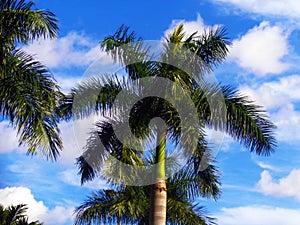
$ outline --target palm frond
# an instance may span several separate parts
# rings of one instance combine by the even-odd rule
[[[21,204],[14,206],[12,205],[7,208],[8,214],[7,218],[8,220],[7,222],[9,223],[8,221],[10,221],[10,223],[14,223],[15,222],[24,217],[25,216],[24,213],[26,212],[27,208],[25,204]]]
[[[55,38],[57,35],[59,30],[58,25],[58,21],[54,14],[47,10],[36,10],[31,8],[35,5],[32,1],[27,2],[24,0],[3,0],[0,4],[0,15],[1,45],[9,44],[13,46],[15,42],[20,42],[26,44],[31,41],[40,38]]]
[[[101,77],[91,77],[85,80],[72,89],[70,94],[66,95],[61,98],[60,107],[61,112],[62,110],[62,115],[67,116],[66,120],[72,117],[75,119],[87,117],[100,112],[103,116],[110,112],[110,111],[114,106],[114,100],[121,90],[125,89],[127,85],[125,79],[119,78],[115,75],[110,78],[106,73]]]
[[[224,61],[229,51],[228,48],[231,44],[227,37],[226,38],[227,33],[226,29],[223,27],[218,27],[214,28],[210,28],[203,33],[199,38],[195,40],[195,42],[194,46],[190,45],[190,43],[186,42],[183,47],[186,47],[196,54],[199,57],[203,60],[208,67],[216,66]]]
[[[121,165],[132,165],[143,166],[143,162],[141,158],[141,153],[140,148],[136,147],[138,143],[129,145],[130,146],[135,146],[136,150],[129,147],[124,143],[120,142],[113,129],[112,124],[108,121],[101,121],[96,124],[96,129],[92,131],[90,136],[87,140],[86,146],[84,148],[84,153],[77,160],[79,171],[80,176],[81,174],[81,182],[83,183],[94,179],[96,175],[106,177],[106,179],[114,183],[117,181],[113,179],[109,179],[109,177],[118,177],[123,175],[128,179],[138,179],[138,171],[132,170]],[[114,121],[114,123],[121,124],[117,122],[119,121]],[[106,167],[109,163],[109,168]]]
[[[41,225],[43,224],[38,221],[30,222],[29,224],[28,219],[28,218],[25,213],[26,213],[27,207],[25,204],[20,204],[18,205],[12,205],[5,208],[1,205],[0,206],[0,224],[3,225]]]
[[[199,139],[197,147],[194,151],[189,157],[187,162],[179,171],[169,178],[167,180],[167,184],[170,185],[168,194],[175,192],[174,193],[180,196],[185,196],[190,201],[194,201],[196,198],[203,197],[211,198],[215,200],[219,198],[221,194],[220,185],[221,187],[220,176],[220,172],[216,166],[215,167],[216,162],[213,157],[210,156],[210,150],[207,145],[206,141]]]
[[[259,155],[270,155],[274,150],[276,146],[276,141],[274,137],[274,131],[276,127],[269,119],[262,107],[255,104],[246,97],[243,96],[236,91],[230,88],[226,87],[223,90],[226,105],[227,109],[227,119],[225,131],[229,133],[229,135],[236,139],[252,152],[254,152]]]
[[[21,50],[17,50],[6,57],[6,63],[1,70],[2,79],[0,79],[0,94],[1,98],[0,107],[0,111],[3,116],[11,121],[12,125],[17,128],[17,131],[20,136],[19,141],[19,145],[28,144],[28,153],[32,154],[36,153],[38,149],[48,158],[56,160],[60,149],[62,149],[62,142],[60,138],[60,132],[57,125],[58,121],[58,116],[56,112],[56,99],[58,99],[59,90],[50,72],[45,67]]]
[[[107,36],[101,43],[101,49],[107,52],[112,58],[116,62],[120,63],[124,66],[129,78],[133,80],[140,78],[154,75],[155,70],[157,62],[153,60],[154,56],[150,51],[151,46],[146,45],[141,38],[137,38],[134,32],[129,32],[129,27],[122,25],[115,33],[115,34]]]
[[[207,213],[204,207],[200,206],[197,204],[193,204],[188,201],[185,201],[180,198],[179,199],[175,199],[171,197],[168,197],[167,202],[167,220],[170,224],[179,225],[215,225],[215,219],[206,215]]]
[[[148,225],[149,207],[150,207],[149,202],[150,186],[117,186],[116,189],[99,190],[88,197],[75,211],[76,218],[75,221],[75,225],[98,224],[116,224],[117,221],[124,223]],[[184,192],[178,191],[174,192],[171,188],[177,186],[171,179],[168,183],[168,189],[172,190],[168,193],[167,210],[167,218],[168,224],[174,224],[183,225],[187,224],[194,225],[198,224],[209,225],[215,224],[213,218],[206,215],[207,213],[204,208],[198,204],[192,203],[188,200]],[[182,188],[179,184],[178,189]]]
[[[259,155],[268,155],[272,153],[276,146],[276,141],[274,137],[274,131],[276,127],[272,122],[270,122],[266,113],[261,106],[256,105],[246,97],[241,95],[238,91],[229,86],[212,85],[207,88],[201,89],[197,89],[193,92],[192,97],[198,112],[198,115],[205,125],[214,129],[226,132],[232,137],[237,140],[252,152],[255,152]]]
[[[128,224],[133,224],[137,222],[146,217],[147,210],[146,210],[149,206],[147,203],[147,197],[143,191],[141,191],[141,187],[128,187],[115,190],[100,190],[94,193],[80,206],[75,210],[76,216],[75,225],[96,224],[116,224],[117,221]]]
[[[212,71],[214,66],[216,66],[225,60],[225,58],[228,53],[228,48],[231,44],[226,36],[226,29],[221,27],[210,28],[202,34],[198,36],[196,31],[185,39],[186,35],[182,23],[174,29],[173,33],[168,36],[164,45],[164,51],[162,55],[163,62],[168,63],[166,70],[169,73],[175,74],[176,77],[181,76],[181,79],[185,81],[185,83],[190,88],[189,83],[193,83],[190,79],[196,79],[203,81],[204,73]]]

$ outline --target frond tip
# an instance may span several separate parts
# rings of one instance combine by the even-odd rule
[[[263,155],[267,156],[271,154],[275,149],[277,144],[276,140],[274,136],[276,127],[269,119],[262,107],[257,105],[253,102],[248,100],[248,98],[243,96],[237,91],[235,91],[228,87],[223,87],[223,92],[225,97],[225,101],[227,108],[227,119],[225,131],[229,133],[229,135],[236,139],[252,152],[254,152],[258,155]]]

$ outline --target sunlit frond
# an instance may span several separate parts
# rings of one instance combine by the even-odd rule
[[[24,0],[3,0],[0,4],[0,27],[1,45],[4,46],[10,45],[13,46],[16,42],[20,42],[24,44],[39,38],[55,38],[57,35],[59,30],[58,25],[58,21],[55,15],[51,12],[47,10],[39,10],[33,9],[34,3],[31,1],[27,2]]]
[[[60,133],[57,124],[58,120],[58,116],[55,111],[56,105],[56,101],[59,93],[58,88],[50,72],[44,66],[22,51],[18,50],[7,56],[5,66],[1,69],[2,79],[0,79],[0,94],[1,98],[0,107],[0,111],[4,118],[9,119],[13,126],[17,128],[17,131],[20,136],[19,141],[19,145],[28,145],[28,153],[34,154],[39,150],[47,157],[55,160],[59,154],[59,150],[62,148],[62,144],[59,133]]]

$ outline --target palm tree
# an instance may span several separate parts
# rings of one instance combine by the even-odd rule
[[[28,218],[25,214],[25,213],[27,209],[26,205],[22,204],[21,204],[14,206],[10,206],[6,208],[4,208],[1,204],[0,207],[0,225],[41,225],[43,224],[38,221],[30,222],[29,224],[28,219]]]
[[[23,0],[2,0],[0,3],[0,100],[0,114],[2,118],[9,119],[13,127],[16,128],[19,135],[19,145],[27,145],[29,154],[34,154],[38,150],[47,157],[55,160],[59,154],[62,145],[57,124],[58,120],[57,101],[60,94],[58,87],[50,71],[43,65],[17,46],[25,45],[36,39],[43,38],[56,38],[58,31],[57,19],[54,14],[47,10],[43,10],[33,9],[34,5],[32,1],[26,2]]]
[[[209,72],[225,59],[228,51],[227,47],[229,43],[225,37],[225,30],[221,28],[212,29],[199,36],[194,33],[186,38],[181,24],[174,31],[166,40],[161,58],[163,60],[153,60],[148,53],[149,47],[143,47],[142,42],[137,41],[133,32],[129,33],[127,27],[122,27],[112,36],[107,37],[102,43],[102,48],[108,52],[115,60],[123,64],[128,75],[128,82],[135,81],[144,77],[163,77],[182,87],[192,100],[199,120],[199,126],[189,131],[198,135],[197,145],[191,149],[189,139],[184,143],[179,142],[182,126],[180,121],[188,118],[180,118],[176,108],[160,98],[155,97],[142,99],[132,108],[129,122],[133,133],[138,136],[144,136],[150,133],[147,127],[152,118],[159,117],[163,119],[166,124],[166,132],[157,133],[156,140],[158,144],[152,155],[152,163],[161,164],[156,170],[155,183],[150,189],[150,199],[149,224],[166,224],[167,206],[167,193],[171,193],[167,186],[166,177],[167,172],[165,162],[167,151],[166,142],[169,138],[174,145],[183,145],[187,153],[187,159],[186,164],[179,173],[182,181],[178,180],[188,191],[190,201],[202,195],[215,196],[214,190],[210,187],[218,181],[216,171],[208,171],[214,162],[209,156],[209,149],[205,140],[205,126],[225,132],[258,155],[268,155],[273,152],[276,144],[273,134],[275,126],[270,122],[262,109],[230,87],[217,84],[206,84],[203,73]],[[72,113],[82,115],[89,114],[92,108],[106,112],[119,103],[115,101],[118,94],[128,84],[120,82],[116,77],[112,79],[100,80],[94,79],[91,83],[87,82],[74,89],[65,107],[71,109],[73,99],[83,100],[77,103]],[[146,165],[142,154],[120,142],[115,136],[110,123],[101,122],[97,133],[107,152],[124,163],[141,166]],[[93,138],[88,141],[86,152],[78,160],[82,183],[92,179],[98,174],[107,178],[108,173],[122,174],[123,170],[115,167],[103,174],[99,170],[106,159],[104,154],[97,158],[91,159],[96,150]],[[102,91],[85,102],[87,90]],[[133,90],[132,95],[142,96],[142,91],[146,89],[148,84]],[[126,103],[122,102],[117,113],[121,113],[122,109],[126,108]],[[223,103],[219,98],[215,98],[215,102],[211,102],[212,97],[222,95]],[[207,186],[202,184],[205,177],[209,181]],[[119,123],[121,116],[113,118]],[[165,91],[163,87],[154,90]],[[133,56],[136,62],[131,64]],[[154,82],[150,86],[160,85]],[[112,184],[115,180],[108,179]],[[174,62],[180,67],[174,66]],[[126,43],[127,47],[122,48]]]

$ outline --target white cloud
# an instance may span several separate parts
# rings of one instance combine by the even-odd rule
[[[78,77],[74,76],[74,77],[66,75],[64,76],[56,73],[55,78],[60,88],[60,91],[66,94],[70,93],[71,89],[75,87],[76,87],[76,85],[80,83],[82,79],[82,77]]]
[[[92,117],[87,118],[79,120],[66,122],[62,121],[59,126],[61,133],[61,137],[63,141],[63,147],[64,147],[62,152],[60,152],[60,156],[57,161],[64,164],[73,164],[76,158],[80,156],[83,152],[83,148],[86,144],[86,140],[89,136],[89,132],[95,127],[94,125],[98,117]],[[18,139],[17,135],[16,130],[11,127],[8,121],[4,120],[5,121],[0,122],[0,132],[1,140],[6,140],[0,142],[0,154],[15,151],[22,153],[26,153],[26,148],[22,146],[18,147]]]
[[[275,16],[292,17],[299,18],[300,16],[300,2],[297,0],[288,0],[282,1],[276,0],[278,1],[270,0],[247,0],[249,1],[241,0],[213,0],[216,2],[229,3],[239,8],[248,12],[260,14],[264,15]]]
[[[44,40],[36,41],[29,45],[23,48],[25,51],[31,54],[36,55],[37,59],[39,60],[47,66],[51,68],[68,68],[74,66],[86,66],[90,64],[97,59],[102,60],[103,64],[107,64],[111,62],[109,56],[104,52],[100,51],[100,48],[98,42],[93,40],[84,34],[80,34],[75,32],[69,32],[66,36],[51,40]]]
[[[276,197],[293,197],[297,200],[300,201],[300,169],[294,169],[285,177],[280,179],[277,181],[275,181],[269,172],[265,170],[261,173],[261,177],[258,183],[257,184],[257,189],[262,193],[266,195],[268,195]]]
[[[285,224],[292,225],[298,225],[300,220],[300,209],[291,209],[275,207],[265,206],[254,205],[252,206],[248,206],[232,208],[222,208],[221,213],[217,214],[218,221],[217,221],[219,225],[260,225],[264,224],[273,225],[281,225]]]
[[[227,134],[223,132],[214,130],[209,128],[207,128],[205,129],[206,135],[206,139],[210,148],[212,151],[212,156],[216,157],[219,151],[226,152],[233,150],[230,147],[233,142],[234,144],[234,140]]]
[[[278,80],[264,83],[259,86],[251,87],[247,85],[240,87],[241,92],[256,102],[256,104],[263,106],[266,110],[273,111],[270,115],[270,119],[277,127],[276,131],[278,140],[285,141],[300,141],[300,112],[295,109],[295,105],[299,104],[300,100],[300,94],[299,90],[300,82],[300,75],[290,75],[292,76],[283,77]]]
[[[0,204],[4,205],[4,207],[8,207],[9,205],[26,204],[28,208],[27,212],[28,218],[29,216],[29,221],[33,221],[38,220],[46,225],[55,224],[64,224],[67,220],[71,220],[74,209],[73,207],[67,207],[57,206],[53,209],[49,209],[42,201],[37,201],[31,192],[31,190],[25,187],[7,187],[0,190]]]
[[[61,122],[59,126],[61,131],[61,135],[63,142],[63,150],[60,155],[58,161],[65,164],[72,164],[74,163],[76,158],[80,156],[82,154],[82,150],[81,149],[78,145],[78,141],[75,135],[74,130],[74,126],[73,121],[68,121],[70,122]]]
[[[241,92],[255,101],[260,105],[264,106],[267,110],[279,108],[288,103],[296,101],[300,101],[300,94],[299,90],[300,84],[300,75],[292,75],[290,76],[283,77],[278,80],[273,81],[264,83],[256,87],[251,87],[246,85],[239,88]]]
[[[1,140],[6,140],[0,142],[0,153],[5,153],[10,152],[14,150],[18,147],[18,139],[16,136],[16,132],[10,125],[8,121],[4,121],[0,122],[0,132]]]
[[[95,129],[95,123],[99,121],[99,116],[95,115],[94,115],[81,119],[72,120],[68,122],[61,122],[59,126],[61,131],[64,148],[59,159],[59,162],[66,163],[72,163],[72,165],[75,161],[75,158],[79,157],[83,152],[84,150],[84,146],[86,145],[87,141],[91,134],[91,131]]]
[[[279,74],[287,70],[290,66],[286,63],[282,62],[282,58],[288,54],[288,45],[287,36],[282,28],[278,26],[271,26],[269,22],[264,21],[260,25],[255,27],[250,30],[243,36],[239,39],[233,41],[233,45],[230,49],[229,60],[233,60],[241,67],[249,71],[254,73],[258,76],[263,76],[270,73],[275,74]]]
[[[184,26],[184,33],[185,31],[186,35],[190,35],[197,31],[199,35],[200,34],[204,32],[205,28],[204,22],[200,14],[197,14],[197,18],[196,21],[177,20],[173,20],[171,24],[168,29],[164,32],[164,37],[166,37],[173,32],[176,27],[180,24],[183,24]]]
[[[271,119],[275,124],[277,126],[278,140],[280,140],[288,142],[299,142],[300,140],[300,112],[296,110],[295,109],[293,104],[289,103],[283,106],[282,106],[278,112],[271,114]]]
[[[75,209],[76,208],[71,207],[65,208],[67,207],[57,206],[56,207],[50,210],[48,210],[47,214],[42,216],[42,221],[45,221],[44,225],[51,224],[55,224],[55,225],[59,224],[63,224],[67,221],[69,221],[73,220],[73,213]]]
[[[280,171],[280,169],[276,167],[265,163],[260,161],[255,161],[255,162],[260,168],[265,169],[271,170],[274,171]]]

